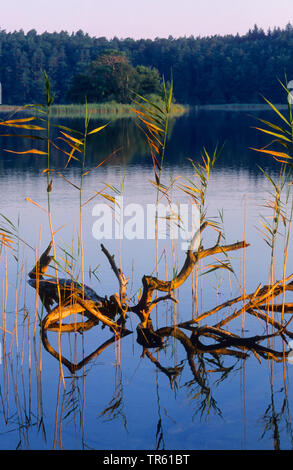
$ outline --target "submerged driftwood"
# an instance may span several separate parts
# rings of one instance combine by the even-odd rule
[[[128,317],[132,312],[138,317],[137,340],[143,347],[143,353],[162,371],[172,380],[178,371],[166,369],[150,354],[149,348],[162,347],[166,338],[172,336],[181,342],[187,354],[188,363],[196,377],[196,369],[193,358],[195,354],[210,354],[214,357],[221,355],[228,355],[244,359],[250,350],[258,360],[271,358],[276,361],[282,361],[289,352],[275,350],[268,346],[267,340],[279,335],[286,343],[288,338],[293,338],[293,334],[288,328],[292,317],[286,322],[278,322],[271,314],[272,310],[270,306],[272,299],[293,289],[293,274],[287,278],[277,282],[273,285],[259,286],[254,292],[231,299],[188,321],[175,325],[154,329],[151,317],[152,310],[160,302],[168,300],[175,302],[174,291],[182,285],[193,271],[199,260],[217,254],[246,248],[250,245],[244,241],[226,245],[219,245],[221,237],[219,237],[217,243],[211,248],[193,251],[193,242],[188,251],[181,271],[171,281],[164,281],[152,276],[142,276],[142,293],[137,304],[132,305],[127,296],[127,288],[128,280],[115,263],[115,259],[102,244],[101,247],[118,281],[119,291],[108,297],[102,297],[91,288],[70,279],[44,278],[47,269],[53,258],[50,256],[51,242],[29,274],[29,283],[38,293],[47,313],[41,324],[42,337],[43,343],[48,352],[63,362],[71,372],[76,371],[92,358],[99,354],[118,337],[121,338],[131,333],[126,327]],[[102,327],[109,327],[114,334],[113,338],[107,341],[79,364],[73,364],[53,349],[48,340],[47,331],[72,332],[85,332],[101,322]],[[263,322],[265,334],[245,338],[227,331],[222,328],[244,313],[253,315]],[[217,312],[229,308],[238,303],[242,305],[233,312],[212,326],[199,326],[199,322],[211,317]],[[273,311],[292,312],[292,303],[279,303]],[[63,320],[73,314],[82,314],[82,320],[64,324]],[[202,338],[208,338],[213,342],[207,345],[202,342]],[[199,231],[206,229],[207,223],[203,223]],[[274,331],[269,334],[267,330],[269,324]],[[165,294],[158,297],[159,291]],[[266,345],[259,344],[266,341]]]

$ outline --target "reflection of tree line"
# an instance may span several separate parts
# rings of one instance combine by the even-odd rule
[[[109,123],[102,135],[97,135],[92,137],[87,144],[86,164],[90,169],[103,161],[117,150],[119,151],[113,157],[109,157],[103,165],[122,164],[130,163],[135,158],[138,163],[148,159],[148,147],[142,134],[136,124],[135,119],[129,118],[122,118]],[[40,169],[46,168],[46,158],[25,156],[26,157],[12,157],[2,149],[13,149],[16,151],[23,151],[28,150],[31,146],[31,142],[13,137],[3,137],[0,162],[0,171],[5,172],[5,170],[11,168],[34,171],[39,172]],[[55,168],[64,168],[66,163],[66,158],[58,149],[52,146],[52,163]],[[82,129],[83,121],[79,119],[70,119],[70,121],[64,120],[57,122],[63,125],[77,129]],[[170,119],[170,139],[174,128],[175,119]],[[72,160],[71,165],[72,169],[80,167],[80,162]],[[55,137],[52,138],[57,147],[62,148],[62,143]],[[46,150],[45,146],[41,143],[37,145],[40,150]],[[101,121],[97,121],[97,126],[105,124],[105,120]]]
[[[173,136],[168,147],[168,159],[170,163],[185,162],[187,155],[196,160],[199,159],[203,148],[213,149],[216,143],[221,142],[225,144],[221,157],[217,161],[217,169],[225,168],[229,168],[237,170],[241,168],[246,168],[255,173],[259,173],[258,165],[271,170],[278,168],[276,162],[270,159],[258,155],[256,159],[255,153],[249,147],[255,147],[260,148],[267,143],[261,134],[252,127],[260,125],[255,118],[260,117],[264,119],[273,119],[270,112],[256,112],[252,115],[248,112],[208,111],[199,111],[188,113],[176,120]]]
[[[226,141],[222,157],[218,161],[218,169],[229,167],[233,169],[248,168],[253,172],[258,172],[257,164],[272,170],[276,167],[272,159],[257,157],[248,147],[247,142],[252,142],[252,146],[261,147],[263,142],[262,136],[251,128],[251,119],[244,112],[202,112],[177,118],[170,119],[168,142],[168,165],[188,164],[186,156],[196,159],[200,157],[203,146],[212,147],[216,141]],[[91,168],[101,162],[114,151],[119,149],[116,155],[108,159],[103,165],[108,165],[120,163],[133,163],[149,165],[149,150],[145,138],[138,128],[134,119],[128,118],[122,118],[109,123],[101,135],[94,136],[87,144],[86,166]],[[4,137],[1,151],[0,169],[3,173],[10,168],[26,171],[38,171],[46,167],[46,159],[27,156],[23,157],[13,157],[2,150],[6,148],[18,151],[29,150],[30,143],[22,139]],[[52,147],[52,161],[55,168],[64,168],[66,161],[62,153]],[[83,129],[83,119],[70,119],[62,120],[61,124],[77,129]],[[78,163],[71,160],[71,168],[78,167]],[[56,141],[57,145],[62,146],[61,141]],[[98,126],[100,121],[96,121]]]

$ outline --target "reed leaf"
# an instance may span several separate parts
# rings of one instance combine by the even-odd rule
[[[62,131],[61,132],[62,134],[69,139],[74,142],[77,143],[77,144],[82,146],[84,144],[83,141],[80,140]]]
[[[13,134],[0,134],[0,137],[16,137],[24,139],[37,140],[43,141],[46,139],[44,138],[39,136],[31,135]]]
[[[276,137],[291,143],[292,141],[283,135],[282,134],[278,134],[268,130],[256,127],[254,127],[255,129],[268,134]]]
[[[88,131],[88,135],[94,134],[99,132],[103,129],[108,126],[109,123],[106,124],[101,126],[94,129],[89,132]]]
[[[18,124],[38,119],[35,117],[29,117],[27,118],[23,118],[12,120],[0,121],[0,124],[3,125],[9,125]]]
[[[269,100],[264,97],[263,98],[275,112],[289,127],[291,127],[289,122],[288,121],[284,116]]]
[[[274,157],[278,157],[288,159],[292,159],[292,157],[285,153],[281,152],[279,152],[271,150],[262,149],[250,148],[252,150],[263,153],[274,156]]]
[[[47,213],[48,213],[47,209],[46,209],[40,205],[36,202],[31,199],[32,198],[27,197],[24,199],[31,203],[35,205],[42,210]]]
[[[286,129],[282,127],[268,121],[258,118],[258,120],[269,127],[270,127],[278,131],[286,134],[290,136],[291,136],[291,133]]]
[[[6,122],[0,122],[0,125],[3,125],[7,127],[19,128],[23,129],[34,130],[45,130],[45,128],[36,125],[30,124],[10,124]]]
[[[42,155],[42,156],[47,155],[47,152],[44,152],[40,150],[36,149],[32,149],[25,151],[15,151],[7,149],[2,149],[6,152],[7,152],[19,155],[31,154]]]

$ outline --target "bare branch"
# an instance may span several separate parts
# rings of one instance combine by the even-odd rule
[[[49,256],[49,252],[50,252],[52,246],[52,242],[50,242],[48,246],[41,256],[32,270],[28,274],[31,279],[36,279],[37,277],[42,278],[42,276],[47,270],[48,266],[53,258],[53,256]]]
[[[211,248],[195,252],[187,251],[184,264],[179,274],[170,281],[163,281],[151,276],[145,276],[142,278],[143,292],[139,302],[136,306],[130,308],[134,312],[140,317],[142,321],[146,321],[150,313],[149,306],[152,305],[152,298],[155,290],[169,293],[180,287],[186,280],[194,269],[195,265],[199,260],[217,253],[224,253],[230,251],[238,250],[249,246],[249,244],[244,241],[242,241],[237,243],[223,246],[216,245]]]
[[[115,262],[114,255],[110,255],[110,254],[103,244],[101,244],[101,247],[102,251],[106,256],[110,264],[112,269],[116,276],[118,280],[120,289],[120,301],[122,308],[126,308],[125,307],[127,300],[126,292],[128,280],[128,278],[126,279],[122,271],[117,267]]]

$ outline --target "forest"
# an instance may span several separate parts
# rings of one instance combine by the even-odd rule
[[[278,84],[278,79],[284,81],[285,74],[289,82],[293,77],[293,27],[289,23],[284,29],[276,28],[265,32],[256,25],[244,35],[234,35],[202,37],[195,36],[175,38],[135,39],[127,38],[123,39],[99,37],[92,37],[82,31],[70,34],[64,31],[38,34],[35,30],[10,32],[0,29],[0,79],[3,91],[3,104],[17,105],[41,101],[44,91],[43,70],[47,73],[55,93],[55,103],[83,102],[86,95],[89,102],[100,102],[113,101],[128,103],[130,98],[129,90],[146,95],[158,93],[162,82],[162,76],[168,83],[172,76],[174,84],[174,97],[178,103],[194,105],[234,103],[263,103],[262,95],[275,102],[280,102],[283,98],[282,89]]]

